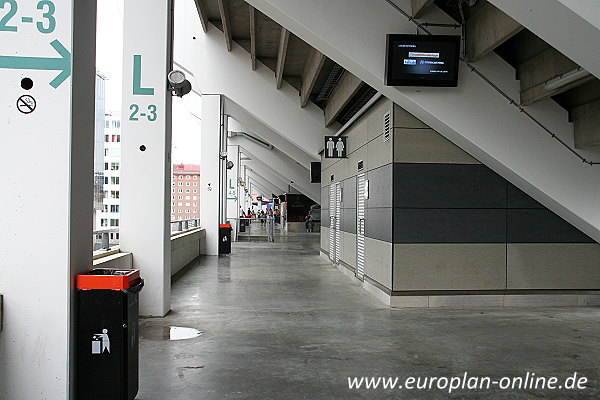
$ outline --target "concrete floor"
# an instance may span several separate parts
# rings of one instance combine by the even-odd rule
[[[141,320],[140,400],[246,399],[527,399],[531,398],[582,399],[600,399],[600,308],[489,309],[389,309],[348,279],[318,255],[319,234],[279,234],[275,242],[237,242],[230,256],[203,258],[186,268],[173,284],[172,310],[165,319],[145,319]],[[440,390],[348,390],[348,377],[357,376],[407,377],[458,376],[465,372],[472,376],[489,376],[494,379],[524,375],[528,372],[564,379],[574,372],[589,379],[586,390],[486,390],[449,392]],[[197,328],[203,334],[195,339],[171,341],[168,334],[170,326]]]

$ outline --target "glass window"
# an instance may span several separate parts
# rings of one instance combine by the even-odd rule
[[[193,203],[193,206],[196,207],[197,205],[197,203]],[[195,211],[194,210],[194,212],[195,212]]]
[[[193,200],[197,200],[197,196],[193,196]]]
[[[104,151],[104,156],[108,156],[109,154],[109,149],[105,148]]]
[[[185,211],[186,213],[190,213],[190,209],[186,209]]]
[[[122,156],[121,155],[121,149],[120,147],[116,147],[111,149],[111,156],[118,157]]]
[[[197,186],[197,182],[193,182],[193,186]]]
[[[107,120],[105,122],[105,128],[109,128],[110,126],[110,122],[111,121]]]
[[[117,140],[115,141],[120,142],[121,141],[120,138],[121,140],[121,135],[117,135],[117,139],[116,137]]]
[[[179,194],[180,193],[183,193],[183,189],[178,189]]]
[[[190,205],[190,203],[188,202],[186,202],[186,207],[189,207]]]
[[[108,163],[104,163],[104,169],[107,170],[109,169],[109,164]]]
[[[178,182],[178,186],[183,186],[183,182]]]
[[[188,179],[190,179],[190,175],[186,175],[186,179],[190,180]]]
[[[182,198],[182,196],[178,196],[178,199],[181,200]]]
[[[186,186],[190,186],[190,182],[186,182]]]
[[[197,193],[197,189],[193,189],[193,193]]]
[[[193,177],[194,180],[197,180],[197,176],[195,174]]]
[[[186,189],[186,193],[190,193],[190,189]]]
[[[111,170],[119,170],[119,166],[120,166],[119,162],[111,162]]]
[[[190,196],[185,196],[186,201],[187,200],[190,200]]]
[[[109,135],[105,135],[105,142],[109,142],[109,138],[110,136]]]
[[[182,202],[178,202],[178,206],[181,207],[183,203]]]
[[[119,179],[121,179],[117,176],[113,176],[112,178],[111,176],[111,183],[114,184],[118,185],[119,183]]]
[[[181,213],[182,213],[182,209],[179,209],[178,212]]]

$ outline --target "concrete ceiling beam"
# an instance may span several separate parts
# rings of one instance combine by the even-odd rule
[[[280,37],[278,51],[276,71],[275,70],[276,78],[276,85],[277,89],[280,89],[282,85],[284,72],[289,40],[289,31],[282,27]]]
[[[332,93],[331,96],[327,102],[324,112],[325,125],[329,126],[334,122],[337,117],[363,85],[364,84],[362,80],[351,73],[347,71],[345,71],[339,81]]]
[[[208,16],[204,2],[206,0],[194,0],[203,31],[207,33],[208,27]]]
[[[317,80],[323,66],[325,62],[326,58],[323,54],[313,48],[311,48],[310,54],[305,64],[305,65],[302,77],[302,83],[300,93],[301,103],[301,107],[304,108],[308,102],[311,93]]]
[[[218,4],[221,21],[223,30],[225,37],[228,52],[232,50],[232,29],[230,20],[229,9],[229,0],[217,0]]]

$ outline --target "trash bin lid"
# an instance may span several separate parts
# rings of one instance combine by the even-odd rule
[[[232,224],[220,224],[220,228],[232,228],[231,225]]]
[[[140,269],[115,269],[97,268],[85,273],[77,275],[77,288],[82,290],[99,289],[110,289],[117,290],[128,289],[136,285],[140,280]]]

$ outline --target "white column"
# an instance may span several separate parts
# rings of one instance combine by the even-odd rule
[[[45,2],[38,10],[38,2],[18,1],[4,3],[2,14],[4,28],[0,32],[0,128],[4,152],[0,160],[0,202],[3,212],[0,216],[0,293],[4,296],[3,329],[0,333],[0,398],[7,400],[38,399],[70,399],[74,382],[75,275],[92,268],[94,107],[95,103],[95,47],[96,1]]]
[[[226,184],[227,208],[226,213],[227,219],[231,219],[231,223],[234,230],[231,237],[235,238],[237,232],[238,220],[233,218],[239,218],[240,214],[239,187],[238,183],[239,173],[240,155],[239,146],[231,145],[227,147],[227,161],[233,162],[234,164],[232,169],[228,169],[226,173],[227,177]]]
[[[201,164],[200,183],[200,217],[201,225],[206,231],[206,246],[205,250],[207,255],[218,255],[218,235],[220,220],[221,207],[220,184],[220,170],[221,162],[219,155],[221,148],[222,128],[222,101],[220,95],[202,95],[202,104],[201,143],[201,155],[200,160]]]
[[[120,241],[121,251],[133,252],[133,267],[140,269],[146,284],[140,296],[140,315],[163,316],[170,310],[171,251],[170,241],[171,121],[171,96],[167,91],[167,74],[171,68],[171,0],[129,0],[124,3],[123,86],[123,115],[121,194],[121,216]]]

